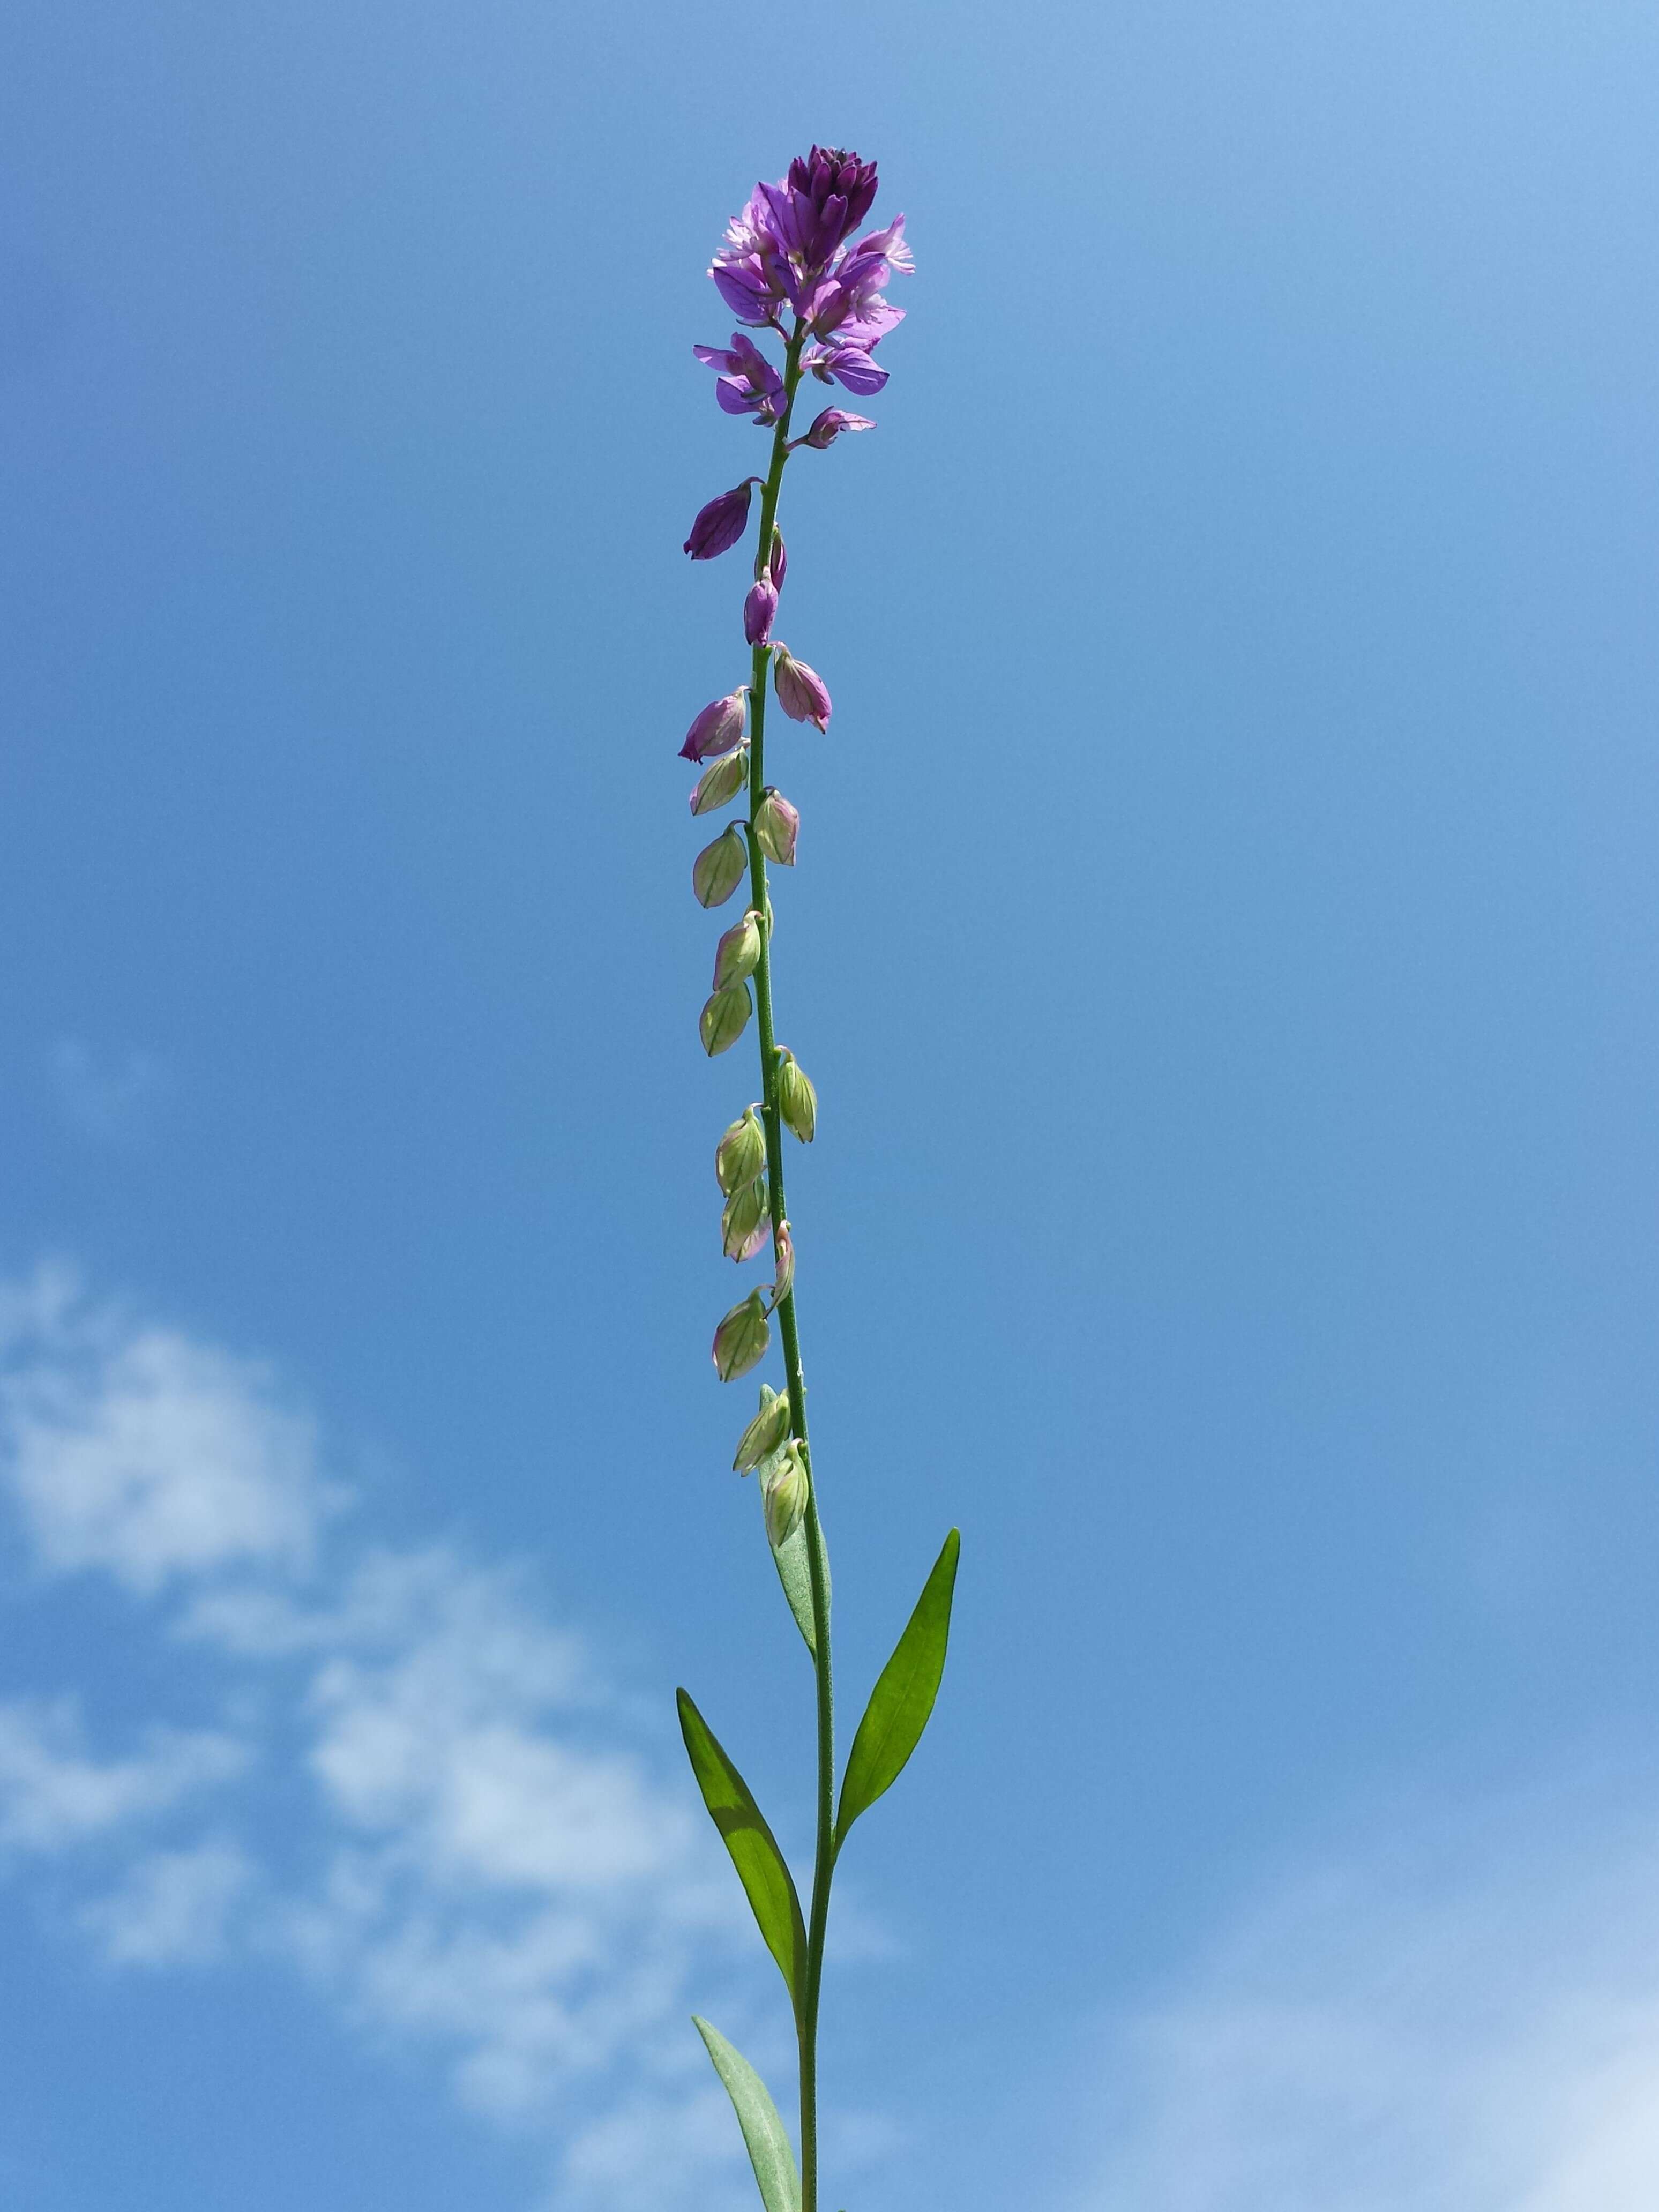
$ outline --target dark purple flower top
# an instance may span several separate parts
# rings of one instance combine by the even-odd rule
[[[775,184],[759,184],[739,215],[732,219],[708,272],[722,299],[740,323],[781,330],[786,309],[806,322],[814,342],[802,361],[823,382],[834,379],[862,397],[881,390],[888,374],[871,359],[873,349],[903,318],[882,295],[890,276],[914,270],[902,215],[883,229],[847,243],[873,204],[878,187],[877,167],[851,152],[815,146]],[[752,343],[738,333],[729,350],[698,347],[697,358],[721,370],[716,396],[727,412],[750,414],[765,424],[782,412],[781,379]]]

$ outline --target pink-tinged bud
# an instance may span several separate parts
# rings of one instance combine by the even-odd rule
[[[746,742],[707,768],[690,794],[690,807],[695,817],[727,804],[743,790],[748,780],[749,749]]]
[[[784,583],[787,569],[787,553],[781,532],[775,525],[769,562],[769,572],[772,582],[781,591]]]
[[[694,862],[692,880],[695,896],[704,908],[712,908],[726,902],[747,874],[750,857],[744,839],[735,825],[730,825],[714,841],[699,853]]]
[[[709,703],[696,716],[680,750],[680,757],[698,762],[729,752],[743,740],[747,688],[742,685],[731,694]]]
[[[773,1301],[774,1310],[792,1291],[795,1263],[792,1232],[787,1219],[778,1223],[775,1241],[775,1268]]]
[[[878,427],[873,421],[837,408],[830,408],[823,410],[816,417],[800,443],[817,450],[827,449],[842,433],[867,430]]]
[[[824,732],[831,711],[831,699],[821,678],[809,665],[794,659],[782,645],[775,647],[773,660],[775,691],[782,711],[793,720],[812,722]]]
[[[769,1342],[769,1328],[763,1295],[757,1289],[728,1311],[717,1328],[711,1352],[719,1378],[724,1382],[738,1378],[753,1368],[764,1355]]]
[[[717,1147],[715,1160],[717,1181],[723,1194],[727,1195],[754,1181],[766,1165],[765,1134],[751,1105],[726,1130]]]
[[[768,577],[754,582],[745,599],[744,611],[744,626],[745,640],[751,647],[766,646],[769,642],[772,626],[778,607],[778,591]]]
[[[771,1470],[763,1477],[763,1493],[767,1534],[773,1550],[779,1550],[798,1529],[805,1516],[810,1486],[805,1460],[798,1440],[791,1440],[782,1449]]]
[[[799,811],[773,787],[767,787],[752,823],[757,841],[767,856],[781,866],[794,866],[799,822]]]
[[[732,1193],[722,1211],[721,1225],[722,1250],[725,1256],[740,1264],[756,1257],[766,1241],[770,1231],[769,1191],[767,1178],[763,1176]]]
[[[759,964],[763,945],[760,916],[751,908],[742,919],[722,934],[717,945],[713,988],[717,994],[742,984]]]
[[[694,561],[714,558],[737,543],[745,531],[754,483],[762,480],[752,477],[706,504],[697,514],[683,549]]]
[[[732,988],[715,992],[706,1002],[700,1017],[699,1030],[705,1052],[712,1058],[729,1048],[742,1036],[752,1009],[747,985],[740,984]]]
[[[784,1123],[800,1141],[812,1142],[816,1128],[817,1101],[815,1089],[792,1054],[785,1049],[781,1054],[777,1073],[777,1096],[780,1115]]]
[[[791,1410],[788,1395],[775,1393],[767,1384],[760,1385],[759,1410],[741,1435],[732,1469],[745,1475],[777,1451],[787,1439]]]

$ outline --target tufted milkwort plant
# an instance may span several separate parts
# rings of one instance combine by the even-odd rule
[[[902,317],[882,295],[892,274],[911,270],[902,219],[854,240],[877,194],[877,166],[846,151],[814,148],[776,184],[761,184],[728,229],[708,273],[740,327],[726,348],[696,346],[696,358],[716,371],[719,406],[771,432],[769,468],[705,505],[684,547],[694,561],[717,557],[746,536],[754,487],[761,486],[757,540],[741,619],[750,659],[749,680],[702,708],[690,725],[681,754],[703,769],[690,799],[694,817],[742,802],[747,809],[697,854],[691,874],[698,902],[712,909],[746,890],[743,915],[720,936],[699,1033],[711,1058],[735,1047],[754,1018],[762,1095],[726,1128],[715,1150],[724,1255],[741,1266],[770,1250],[771,1286],[750,1288],[718,1323],[712,1360],[722,1382],[748,1376],[767,1356],[775,1321],[782,1357],[782,1390],[761,1383],[758,1408],[737,1442],[734,1469],[757,1476],[767,1543],[813,1668],[816,1722],[816,1850],[808,1910],[747,1784],[687,1693],[679,1692],[680,1722],[694,1772],[790,1996],[799,2048],[800,2166],[770,2094],[751,2065],[707,2021],[696,2023],[735,2109],[767,2212],[818,2212],[817,2038],[830,1887],[838,1856],[854,1824],[896,1780],[931,1715],[944,1668],[959,1540],[952,1529],[858,1725],[836,1796],[830,1637],[830,1574],[808,1426],[796,1287],[796,1249],[785,1200],[783,1133],[810,1144],[817,1127],[817,1093],[793,1054],[775,1039],[774,917],[767,868],[797,864],[798,809],[767,780],[766,712],[769,681],[784,716],[827,732],[832,701],[821,676],[774,635],[787,570],[778,513],[785,466],[796,451],[826,452],[845,434],[874,428],[867,418],[831,405],[792,438],[798,389],[805,374],[865,398],[888,381],[874,350]],[[750,331],[781,348],[781,366]]]

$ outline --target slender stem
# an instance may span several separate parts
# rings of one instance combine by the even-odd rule
[[[815,1474],[811,1467],[795,1298],[793,1288],[777,1306],[791,1413],[791,1431],[800,1445],[808,1476],[805,1531],[813,1621],[817,1727],[817,1808],[814,1875],[810,1910],[805,1978],[799,2008],[802,2212],[817,2212],[817,2039],[823,1951],[835,1856],[833,1690],[830,1641],[830,1603]],[[762,917],[762,955],[754,979],[775,1253],[786,1209],[771,975],[771,942],[765,856],[751,826],[748,830],[751,906]],[[804,327],[799,319],[786,347],[786,410],[775,427],[770,465],[763,492],[756,575],[760,577],[769,562],[783,471],[788,456],[788,428],[800,372]],[[752,825],[764,791],[764,729],[769,647],[754,650],[751,678],[749,811]]]

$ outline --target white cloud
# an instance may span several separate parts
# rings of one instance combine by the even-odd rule
[[[1120,2123],[1077,2207],[1083,2212],[1649,2212],[1659,2200],[1659,1815],[1646,1783],[1638,1813],[1580,1777],[1535,1798],[1433,1822],[1398,1815],[1377,1825],[1364,1851],[1293,1883],[1245,1916],[1182,1990],[1109,2039],[1103,2074]]]
[[[51,1853],[157,1814],[240,1772],[246,1760],[245,1747],[219,1732],[148,1729],[142,1750],[125,1757],[101,1761],[88,1753],[78,1705],[72,1697],[62,1696],[52,1700],[18,1699],[0,1705],[0,1844],[21,1850]]]
[[[447,1547],[393,1553],[353,1543],[320,1468],[316,1432],[264,1365],[86,1299],[70,1275],[50,1273],[0,1290],[0,1475],[40,1571],[101,1575],[133,1601],[128,1620],[225,1719],[218,1730],[152,1726],[118,1756],[92,1753],[72,1699],[0,1705],[0,1841],[54,1858],[52,1901],[112,1966],[154,1969],[223,1960],[300,1973],[362,2034],[433,2054],[461,2106],[494,2124],[545,2138],[560,2212],[720,2212],[748,2202],[740,2140],[686,2017],[710,2008],[762,2064],[781,2055],[755,2028],[787,2014],[718,1844],[676,1761],[663,1771],[668,1731],[647,1738],[582,1639],[547,1620],[522,1572],[482,1567]],[[128,1863],[112,1885],[107,1861],[118,1849]]]
[[[286,1569],[302,1566],[311,1556],[320,1526],[339,1498],[319,1478],[313,1422],[278,1397],[270,1370],[162,1328],[133,1325],[117,1312],[88,1304],[69,1274],[47,1273],[0,1299],[0,1440],[5,1449],[5,1474],[42,1566],[52,1572],[102,1568],[132,1591],[152,1593],[173,1577],[252,1563]]]
[[[83,1908],[79,1921],[112,1965],[153,1966],[208,1964],[226,1954],[230,1913],[258,1879],[253,1863],[237,1844],[226,1838],[211,1838],[183,1850],[150,1853],[133,1866],[118,1888]]]

